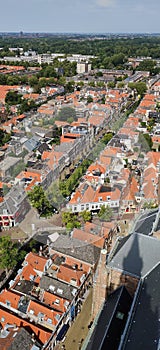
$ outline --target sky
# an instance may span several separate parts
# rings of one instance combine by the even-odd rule
[[[40,32],[63,33],[159,33],[160,31],[159,19],[160,9],[160,0],[0,0],[0,32]]]

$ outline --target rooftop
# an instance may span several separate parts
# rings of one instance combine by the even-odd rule
[[[126,332],[124,343],[123,340],[118,350],[139,350],[144,349],[155,350],[159,349],[160,321],[159,314],[160,308],[160,297],[159,293],[160,277],[160,262],[153,270],[146,275],[142,283],[141,283],[139,292],[137,296],[134,301],[134,306]]]
[[[81,261],[83,261],[89,264],[94,265],[98,260],[100,252],[100,248],[94,246],[74,238],[63,236],[61,235],[55,242],[51,244],[51,248],[54,250],[73,257]]]
[[[39,283],[40,288],[46,290],[44,291],[49,291],[60,297],[62,297],[68,300],[72,300],[76,294],[77,290],[77,288],[70,285],[66,283],[53,278],[46,275],[43,275],[40,281],[40,285]]]
[[[122,271],[127,274],[129,274],[138,277],[143,277],[159,262],[160,258],[160,241],[155,238],[141,234],[134,233],[127,236],[128,237],[121,238],[117,241],[115,246],[111,252],[108,259],[108,267]]]

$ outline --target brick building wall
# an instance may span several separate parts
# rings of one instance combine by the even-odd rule
[[[124,273],[117,270],[113,270],[108,268],[107,289],[107,294],[109,294],[118,288],[119,286],[124,285],[131,296],[133,296],[136,290],[139,280],[138,278],[125,274]]]

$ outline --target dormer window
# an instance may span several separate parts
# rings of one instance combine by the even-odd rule
[[[58,300],[57,298],[54,303],[57,304],[61,303],[60,302],[59,298]]]
[[[102,200],[102,197],[99,197],[99,202],[103,201]]]

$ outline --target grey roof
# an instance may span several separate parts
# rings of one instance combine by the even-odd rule
[[[43,275],[40,281],[40,285],[39,283],[40,288],[45,290],[48,291],[49,291],[58,296],[66,299],[71,301],[73,299],[77,292],[77,287],[74,287],[66,283],[53,278],[46,275]],[[50,286],[51,288],[51,289],[49,288]]]
[[[32,151],[38,147],[39,143],[39,137],[35,136],[34,136],[28,140],[24,143],[25,149],[26,147],[28,151]]]
[[[13,157],[9,157],[8,155],[5,159],[0,162],[0,168],[4,171],[8,170],[9,168],[14,166],[15,165],[19,162],[20,162],[21,158]]]
[[[61,235],[55,242],[50,245],[52,249],[53,249],[66,255],[68,255],[92,265],[96,264],[99,258],[100,252],[101,249],[95,246],[89,244],[83,241],[70,237],[64,236],[66,235]]]
[[[142,284],[140,285],[140,289],[136,297],[135,296],[132,312],[130,316],[130,319],[126,328],[123,339],[119,348],[119,350],[143,350],[141,349],[150,350],[159,350],[160,340],[160,295],[159,291],[160,281],[160,264],[158,264],[144,279]]]
[[[119,242],[117,241],[110,254],[108,258],[108,266],[114,269],[117,269],[131,275],[138,277],[142,277],[146,275],[160,260],[160,240],[157,239],[150,236],[147,236],[140,234],[135,233],[123,238]]]
[[[22,293],[28,295],[26,294],[30,294],[33,288],[34,284],[34,282],[32,281],[25,280],[21,280],[14,286],[13,290],[15,290]]]
[[[134,232],[145,234],[145,235],[149,235],[151,232],[153,227],[154,221],[155,223],[157,212],[158,214],[158,209],[153,209],[155,210],[147,211],[143,214],[141,216],[136,223],[134,230]]]
[[[41,154],[45,151],[51,150],[50,149],[47,143],[44,142],[40,144],[37,149]]]
[[[71,150],[73,146],[73,142],[71,143],[68,142],[68,143],[65,142],[59,145],[55,146],[55,148],[54,148],[56,152],[60,152],[65,153],[70,150]]]
[[[19,206],[21,203],[27,196],[22,186],[17,184],[17,185],[12,187],[11,189],[7,194],[5,198],[4,203],[3,201],[1,205],[0,203],[0,215],[5,215],[3,211],[6,210],[7,210],[7,214],[14,214],[17,210],[19,207]]]
[[[25,350],[31,350],[33,345],[32,334],[28,332],[25,328],[21,328],[15,331],[14,331],[12,327],[11,329],[9,327],[8,331],[11,330],[11,333],[9,332],[6,334],[8,335],[7,337],[0,340],[1,345],[3,349],[10,350],[21,350],[22,348]],[[41,347],[40,343],[37,343],[37,340],[35,344],[37,347],[37,349],[40,349]]]

